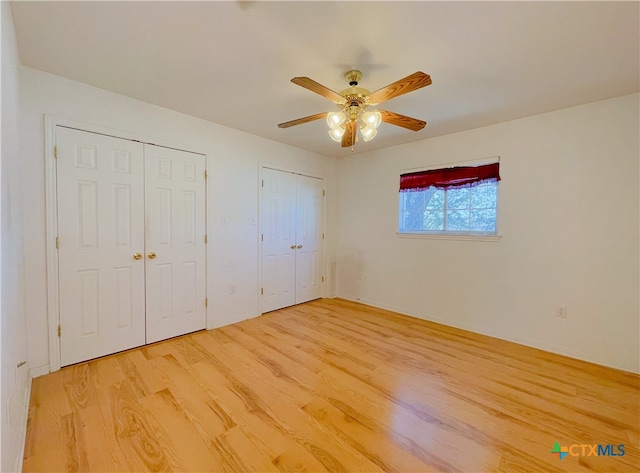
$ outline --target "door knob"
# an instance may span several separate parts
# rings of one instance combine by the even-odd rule
[[[296,247],[296,245],[291,245],[290,247],[291,249],[295,249]]]
[[[149,252],[148,254],[148,258],[151,259],[155,259],[157,255],[153,252]]]
[[[142,259],[142,255],[139,253],[135,253],[133,256],[134,260],[138,260]]]
[[[297,245],[297,248],[300,249],[304,246],[301,245]]]

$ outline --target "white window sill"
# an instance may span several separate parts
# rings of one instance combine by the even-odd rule
[[[500,235],[487,235],[479,234],[457,233],[402,233],[398,232],[396,233],[399,238],[422,239],[452,240],[475,241],[492,242],[496,242],[500,240],[502,236]]]

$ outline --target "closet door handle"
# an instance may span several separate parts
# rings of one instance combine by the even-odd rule
[[[303,248],[303,246],[301,245],[297,245],[298,250],[299,249]]]
[[[151,259],[155,259],[157,257],[156,253],[152,252],[149,252],[148,254],[148,258]]]
[[[296,245],[291,245],[290,248],[292,249],[296,249]]]
[[[135,259],[133,260],[138,260],[142,259],[142,255],[139,253],[134,253],[133,258]]]

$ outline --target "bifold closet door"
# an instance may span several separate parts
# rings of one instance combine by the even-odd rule
[[[296,181],[296,304],[320,298],[323,294],[322,285],[322,273],[321,256],[323,247],[322,243],[323,221],[323,197],[324,181],[320,179],[298,175]]]
[[[205,237],[205,161],[203,155],[150,145],[144,145],[145,157],[146,251],[146,342],[150,343],[206,328]]]
[[[323,198],[324,180],[271,169],[264,168],[261,195],[261,312],[267,312],[322,297],[322,264]]]
[[[295,304],[295,260],[296,244],[295,240],[296,198],[296,175],[285,172],[264,168],[262,176],[261,219],[261,227],[262,231],[261,240],[261,265],[262,278],[261,312],[267,312]]]
[[[59,290],[61,366],[67,365],[145,344],[145,262],[142,256],[144,249],[144,194],[143,145],[139,143],[57,126],[56,136],[57,160]]]
[[[58,222],[58,276],[61,367],[75,363],[206,328],[205,233],[205,158],[200,155],[58,126],[56,132],[57,159],[56,168]]]

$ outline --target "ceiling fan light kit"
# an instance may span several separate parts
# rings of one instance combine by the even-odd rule
[[[346,127],[342,126],[341,127],[337,127],[332,129],[330,129],[328,133],[332,140],[336,141],[337,142],[341,142],[343,136],[345,132],[345,128]]]
[[[362,77],[362,72],[355,70],[350,70],[344,76],[350,86],[338,93],[306,77],[294,77],[291,81],[295,84],[312,91],[332,101],[341,107],[341,111],[321,113],[278,124],[281,129],[327,117],[328,133],[332,140],[342,143],[342,147],[353,147],[357,140],[357,133],[358,127],[365,142],[375,138],[377,130],[382,121],[414,131],[418,131],[424,128],[427,122],[384,110],[369,110],[365,111],[367,107],[377,105],[388,100],[431,84],[431,79],[429,75],[419,71],[372,93],[368,90],[357,86]]]
[[[327,115],[327,122],[331,130],[335,128],[343,126],[346,120],[346,115],[342,112],[329,112]]]
[[[364,124],[371,127],[376,128],[380,125],[381,121],[381,114],[377,110],[375,111],[363,112],[361,119]]]
[[[367,141],[371,140],[377,133],[377,129],[381,122],[381,114],[377,111],[368,111],[360,114],[360,123],[359,125],[361,134],[364,140]],[[343,112],[329,112],[327,115],[327,123],[329,127],[329,131],[328,133],[332,140],[337,142],[341,142],[346,128],[347,115]]]

